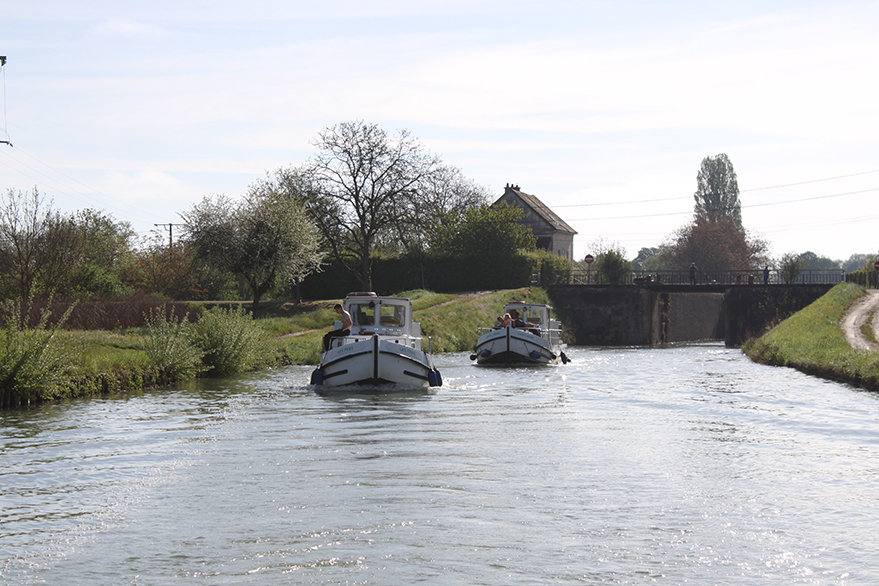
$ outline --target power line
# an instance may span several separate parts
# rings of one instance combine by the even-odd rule
[[[39,183],[49,182],[55,185],[55,189],[62,192],[67,191],[67,195],[72,197],[70,192],[93,201],[103,206],[115,209],[126,215],[135,213],[139,216],[144,216],[158,218],[154,214],[130,205],[98,190],[92,188],[48,164],[20,148],[14,149],[24,154],[47,168],[93,192],[110,199],[113,203],[125,206],[130,210],[122,209],[76,189],[52,177],[6,152],[10,159],[45,179],[44,181],[29,175],[7,163],[0,161],[4,166],[25,176]]]
[[[879,173],[879,169],[831,177],[804,181],[800,182],[763,187],[745,189],[739,190],[739,193],[743,193],[768,190],[810,184]],[[664,198],[625,201],[554,205],[553,208],[577,207],[592,207],[614,205],[622,205],[652,203],[693,199],[693,195]],[[773,205],[771,204],[761,204],[764,205]]]
[[[754,204],[742,205],[741,208],[749,208],[798,203],[809,201],[861,194],[870,192],[879,191],[879,187],[862,190],[828,195],[794,199],[776,202],[770,202]],[[586,218],[567,220],[568,222],[589,221],[603,221],[633,219],[693,214],[693,210],[683,211],[637,215],[608,217],[594,218]]]

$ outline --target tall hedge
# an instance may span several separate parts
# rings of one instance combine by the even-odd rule
[[[571,261],[544,250],[536,250],[501,254],[475,254],[459,256],[410,255],[373,259],[373,281],[375,292],[381,294],[390,294],[395,292],[422,288],[437,292],[450,292],[495,289],[513,289],[532,285],[535,275],[538,285],[545,286],[570,283]],[[306,299],[336,299],[344,297],[348,292],[360,290],[359,280],[338,263],[332,263],[324,267],[323,271],[310,276],[301,284],[301,296]]]

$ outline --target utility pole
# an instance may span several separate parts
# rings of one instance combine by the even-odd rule
[[[183,224],[175,224],[171,223],[165,224],[159,224],[155,224],[155,226],[159,228],[167,229],[169,233],[169,257],[171,256],[173,248],[173,227],[176,226],[180,227]]]

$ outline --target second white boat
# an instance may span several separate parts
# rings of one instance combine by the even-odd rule
[[[569,362],[564,352],[566,346],[562,341],[561,324],[550,316],[551,306],[520,301],[506,304],[504,308],[505,314],[510,316],[509,323],[480,328],[475,352],[469,357],[480,365],[541,365]]]

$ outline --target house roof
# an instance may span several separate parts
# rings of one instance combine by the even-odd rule
[[[505,201],[511,195],[515,196],[523,203],[529,207],[557,231],[572,234],[578,233],[572,228],[554,212],[535,196],[521,191],[518,185],[512,185],[508,184],[505,189],[505,193],[492,205],[495,205],[501,201]]]

